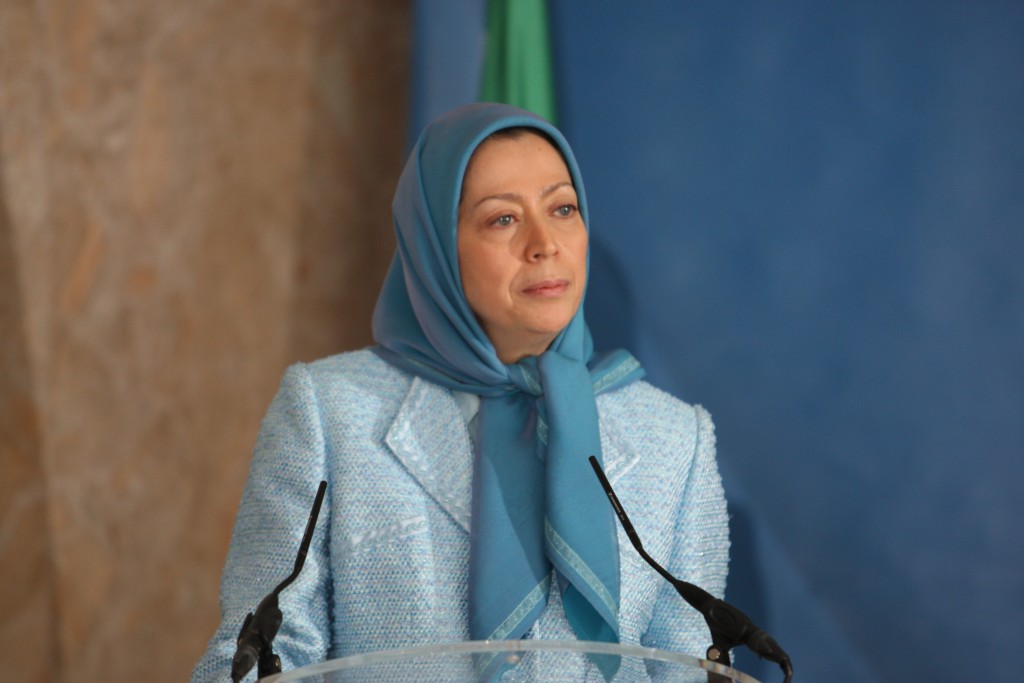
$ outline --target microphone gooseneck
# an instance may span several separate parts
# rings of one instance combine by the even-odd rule
[[[626,534],[639,555],[674,587],[684,600],[703,615],[711,633],[712,643],[707,652],[707,659],[729,666],[730,662],[729,650],[742,643],[760,657],[779,664],[785,676],[784,683],[790,683],[792,676],[792,666],[788,656],[771,636],[757,627],[751,619],[738,609],[695,585],[676,578],[649,555],[645,550],[640,539],[596,458],[590,455],[589,461],[617,516]]]
[[[283,616],[278,604],[278,594],[297,578],[304,564],[325,493],[327,485],[326,481],[321,481],[318,487],[312,508],[294,565],[292,573],[261,601],[254,612],[248,613],[243,622],[237,641],[235,654],[233,658],[231,674],[233,683],[239,683],[253,667],[258,665],[258,678],[281,672],[280,658],[272,651],[272,643],[283,621]]]

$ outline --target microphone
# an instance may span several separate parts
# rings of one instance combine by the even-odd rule
[[[314,502],[291,574],[260,602],[255,611],[247,614],[240,630],[232,663],[231,675],[233,683],[239,683],[254,666],[258,664],[258,678],[281,672],[280,658],[272,651],[272,643],[283,621],[283,615],[278,606],[278,594],[296,579],[303,566],[326,490],[327,481],[321,481],[315,496]]]
[[[642,558],[674,587],[684,600],[703,615],[711,633],[712,644],[707,651],[707,659],[728,666],[730,662],[729,650],[740,644],[745,645],[760,657],[779,664],[785,676],[784,683],[790,683],[792,676],[792,667],[788,656],[771,636],[757,627],[751,619],[738,609],[695,585],[676,578],[650,556],[644,549],[640,539],[596,458],[590,455],[589,461],[617,516],[632,544]]]

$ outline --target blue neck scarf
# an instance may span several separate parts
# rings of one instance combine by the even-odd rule
[[[523,126],[542,131],[555,142],[571,174],[584,224],[588,220],[583,185],[573,154],[559,130],[532,114],[506,105],[480,103],[458,108],[430,124],[416,143],[397,186],[392,210],[398,246],[373,316],[375,352],[394,365],[450,389],[480,395],[475,450],[471,531],[469,606],[471,639],[518,639],[526,633],[545,608],[553,570],[568,620],[580,640],[618,642],[619,554],[613,512],[587,461],[590,454],[602,459],[595,395],[638,379],[644,373],[638,362],[624,350],[597,356],[581,308],[544,354],[509,365],[502,363],[465,299],[458,266],[457,229],[461,184],[472,153],[488,135],[504,128]]]

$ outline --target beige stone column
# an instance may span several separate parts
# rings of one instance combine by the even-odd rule
[[[258,423],[287,364],[370,343],[369,317],[392,247],[388,204],[404,153],[410,12],[407,0],[6,0],[0,4],[0,615],[7,681],[184,681],[215,625],[218,578]]]

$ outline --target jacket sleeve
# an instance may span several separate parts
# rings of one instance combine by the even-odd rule
[[[317,399],[307,368],[302,364],[289,367],[262,424],[237,517],[222,579],[220,598],[221,622],[206,651],[194,669],[192,683],[230,682],[230,670],[239,631],[247,613],[254,610],[262,599],[291,574],[319,482],[326,477],[324,445]],[[301,574],[278,597],[284,621],[273,643],[274,652],[280,656],[284,671],[326,659],[330,645],[330,577],[328,549],[331,489],[328,481],[328,490]],[[256,668],[244,680],[256,680]]]
[[[728,519],[724,494],[715,456],[715,440],[713,423],[707,410],[694,406],[697,433],[694,452],[677,515],[672,556],[667,569],[676,577],[699,586],[720,599],[724,595],[729,550]],[[649,629],[642,641],[647,646],[704,658],[710,642],[710,634],[702,616],[685,602],[672,585],[665,581],[660,591]]]

